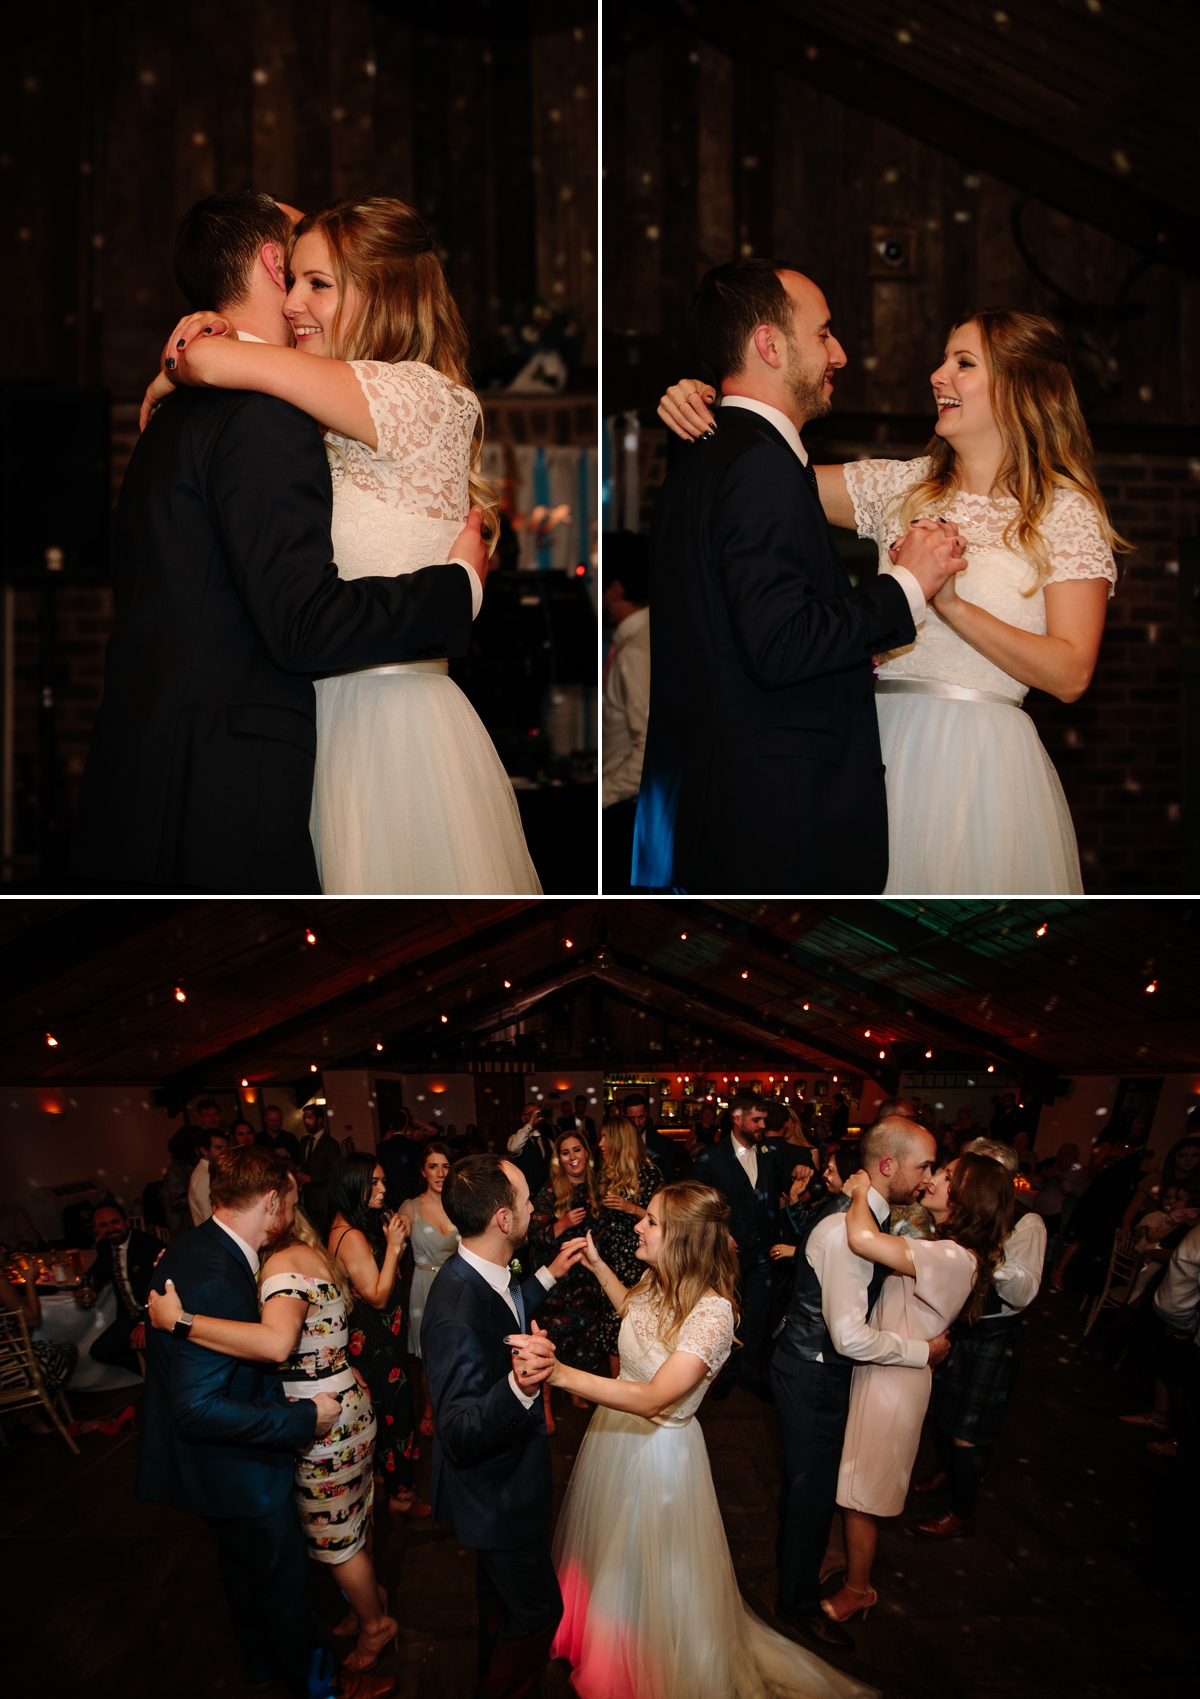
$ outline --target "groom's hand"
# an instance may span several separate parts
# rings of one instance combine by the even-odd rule
[[[522,1391],[529,1391],[551,1376],[556,1366],[556,1347],[535,1321],[531,1321],[532,1333],[527,1335],[515,1334],[507,1336],[505,1341],[512,1347],[513,1361],[512,1372]]]
[[[935,1337],[929,1344],[929,1367],[936,1367],[946,1359],[950,1352],[951,1344],[948,1331]]]
[[[313,1400],[316,1407],[316,1423],[313,1437],[321,1437],[330,1431],[340,1415],[340,1400],[333,1395],[325,1393],[318,1393]]]
[[[479,578],[481,587],[485,589],[488,572],[489,558],[487,547],[482,536],[483,509],[472,507],[463,527],[450,550],[448,559],[466,561]]]
[[[949,578],[962,569],[965,547],[954,523],[943,519],[922,518],[914,522],[908,534],[889,550],[889,558],[912,573],[927,601],[931,602]]]
[[[587,1242],[585,1238],[579,1237],[570,1240],[562,1246],[555,1258],[549,1265],[549,1271],[557,1282],[587,1253]]]

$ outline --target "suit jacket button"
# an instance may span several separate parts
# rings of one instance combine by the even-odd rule
[[[878,768],[878,772],[881,777],[886,776],[886,764],[880,763]]]

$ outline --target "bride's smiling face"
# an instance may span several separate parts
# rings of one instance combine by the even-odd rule
[[[994,431],[996,427],[990,399],[990,386],[979,325],[970,322],[951,332],[943,364],[932,374],[931,381],[939,414],[936,432],[950,442],[985,431]]]
[[[308,353],[329,357],[337,357],[331,336],[340,298],[327,244],[319,230],[301,236],[293,251],[288,279],[289,291],[283,306],[283,313],[290,323],[298,348]],[[357,292],[348,284],[341,328],[344,335],[355,315],[359,304]]]
[[[635,1224],[634,1233],[637,1240],[636,1258],[651,1266],[656,1267],[663,1239],[663,1232],[659,1210],[662,1199],[657,1194],[650,1200],[645,1216]]]

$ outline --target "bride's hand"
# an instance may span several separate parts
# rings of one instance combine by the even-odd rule
[[[871,1182],[868,1174],[864,1169],[856,1170],[844,1183],[843,1190],[853,1200],[860,1196],[865,1198],[870,1188]]]
[[[933,598],[932,606],[942,614],[947,615],[962,602],[957,595],[956,586],[957,573],[950,576]]]
[[[676,435],[687,441],[696,440],[715,429],[715,420],[710,408],[716,400],[714,388],[695,379],[685,378],[670,387],[660,401],[657,411],[660,418]]]
[[[139,415],[139,430],[144,431],[163,400],[173,392],[176,386],[168,374],[160,372],[148,387],[144,396]]]
[[[183,1313],[183,1306],[174,1288],[172,1280],[168,1279],[165,1284],[165,1290],[163,1295],[151,1290],[148,1295],[148,1313],[152,1326],[158,1331],[171,1331],[175,1323]]]
[[[226,335],[238,341],[237,334],[224,315],[209,311],[190,313],[179,321],[164,346],[160,360],[160,366],[167,371],[175,369],[180,355],[186,351],[188,345],[200,335]]]

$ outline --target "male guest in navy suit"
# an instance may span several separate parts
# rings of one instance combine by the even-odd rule
[[[213,1161],[211,1172],[212,1217],[170,1243],[153,1275],[152,1295],[172,1281],[185,1312],[170,1333],[147,1328],[143,1430],[136,1489],[138,1499],[167,1503],[204,1518],[215,1535],[227,1604],[250,1682],[264,1685],[278,1673],[294,1694],[307,1699],[314,1646],[308,1551],[292,1495],[297,1453],[331,1428],[339,1410],[338,1400],[327,1394],[289,1404],[274,1369],[196,1345],[187,1337],[195,1313],[257,1324],[259,1248],[285,1238],[292,1222],[298,1193],[289,1168],[275,1153],[252,1146],[230,1148]],[[391,1690],[385,1681],[360,1690],[375,1694]],[[329,1682],[313,1691],[331,1692]]]
[[[454,1163],[443,1192],[443,1206],[462,1237],[457,1254],[442,1266],[427,1301],[421,1328],[422,1353],[434,1414],[432,1489],[435,1517],[477,1552],[479,1679],[476,1699],[521,1699],[536,1686],[562,1613],[562,1601],[548,1546],[552,1509],[552,1477],[540,1382],[550,1371],[531,1373],[517,1385],[507,1336],[529,1333],[528,1316],[585,1251],[585,1239],[568,1241],[552,1262],[522,1284],[510,1283],[509,1263],[526,1238],[533,1208],[526,1179],[516,1164],[493,1155],[474,1155]]]
[[[772,1397],[766,1371],[773,1315],[772,1292],[784,1276],[786,1265],[770,1259],[771,1246],[781,1241],[780,1198],[790,1184],[790,1168],[786,1169],[776,1149],[761,1142],[766,1123],[766,1112],[760,1097],[746,1089],[731,1098],[731,1137],[701,1150],[694,1163],[692,1178],[719,1191],[730,1206],[729,1230],[738,1248],[741,1351],[734,1350],[711,1396],[718,1398],[727,1396],[738,1373],[745,1388],[766,1401]]]

